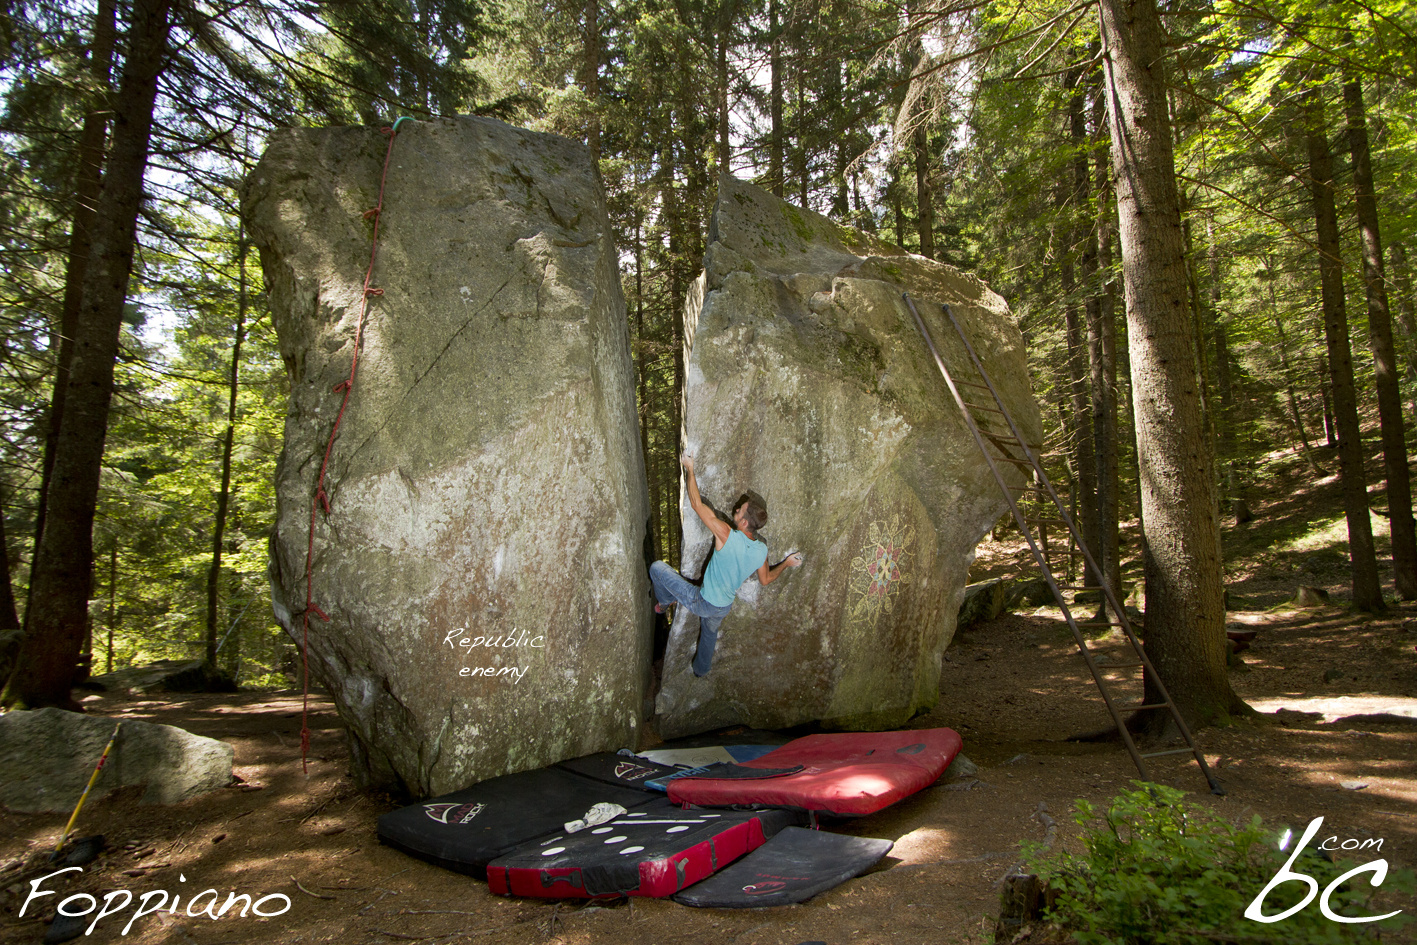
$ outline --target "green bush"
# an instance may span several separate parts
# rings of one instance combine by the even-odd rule
[[[1410,919],[1403,915],[1380,922],[1341,925],[1322,916],[1317,895],[1304,909],[1276,923],[1264,924],[1245,918],[1245,910],[1294,852],[1278,850],[1275,833],[1264,828],[1258,816],[1239,829],[1203,810],[1182,805],[1182,792],[1160,785],[1133,782],[1138,789],[1120,794],[1102,814],[1085,801],[1077,801],[1076,822],[1084,828],[1085,854],[1048,853],[1036,844],[1025,844],[1025,860],[1050,891],[1046,919],[1070,933],[1080,945],[1185,945],[1278,942],[1288,945],[1312,945],[1370,940],[1376,928],[1391,929]],[[1330,910],[1341,916],[1367,916],[1373,873],[1363,873],[1341,886],[1330,899]],[[1301,853],[1291,868],[1315,878],[1321,894],[1335,878],[1360,863],[1334,864],[1311,849]],[[1263,904],[1264,915],[1273,916],[1298,903],[1308,891],[1307,884],[1293,880],[1271,889]],[[1412,891],[1412,873],[1390,870],[1381,887],[1387,891]]]

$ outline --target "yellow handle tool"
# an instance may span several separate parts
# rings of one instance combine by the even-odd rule
[[[121,721],[115,725],[113,733],[108,742],[66,826],[56,849],[56,853],[63,849],[69,835],[72,830],[84,803],[91,790],[98,779],[108,756],[115,742],[121,725]]]

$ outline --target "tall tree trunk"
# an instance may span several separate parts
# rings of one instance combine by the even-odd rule
[[[860,229],[873,235],[877,233],[877,223],[866,202],[862,195],[860,184],[860,174],[854,170],[851,175],[851,181],[853,204],[853,225]]]
[[[1315,212],[1324,322],[1334,413],[1337,426],[1340,468],[1349,538],[1354,606],[1367,612],[1384,610],[1370,521],[1345,302],[1331,157],[1323,103],[1318,89],[1312,87],[1303,95],[1312,198]]]
[[[831,158],[833,193],[830,216],[840,223],[851,224],[848,184],[846,170],[849,160],[847,149],[848,144],[846,111],[847,107],[843,97],[842,64],[835,61],[824,63],[826,86],[823,97],[826,113],[832,116],[831,139],[827,144]]]
[[[117,570],[118,540],[115,534],[110,548],[108,586],[108,601],[106,673],[114,672],[114,639],[118,624],[117,611]]]
[[[901,191],[903,186],[901,171],[901,161],[892,162],[890,169],[889,197],[892,211],[896,243],[903,251],[906,247],[906,222]]]
[[[601,153],[601,131],[599,89],[599,75],[602,41],[599,17],[599,0],[585,0],[584,10],[583,41],[582,88],[590,107],[587,131],[587,142],[593,162],[598,164]]]
[[[784,198],[785,169],[783,113],[784,105],[781,27],[779,7],[779,0],[769,0],[770,118],[769,163],[768,181],[772,193],[779,198]]]
[[[1320,355],[1319,359],[1318,372],[1320,379],[1320,397],[1324,432],[1327,448],[1334,449],[1338,448],[1338,429],[1335,417],[1334,401],[1331,377],[1327,357]]]
[[[646,359],[649,344],[645,329],[644,282],[643,276],[644,262],[642,231],[643,217],[637,212],[635,219],[633,238],[635,289],[634,318],[634,349],[636,366],[637,398],[641,447],[650,493],[650,520],[646,526],[651,539],[651,560],[663,560],[663,545],[660,532],[659,485],[652,461],[649,439],[650,422],[653,414]]]
[[[1224,466],[1224,495],[1228,499],[1235,524],[1244,524],[1252,517],[1242,493],[1238,469],[1239,461],[1236,433],[1237,419],[1232,364],[1227,327],[1221,315],[1222,289],[1219,248],[1216,241],[1213,214],[1208,214],[1206,222],[1207,246],[1209,277],[1209,310],[1211,317],[1211,330],[1215,351],[1215,375],[1219,403],[1216,415],[1220,456]]]
[[[3,500],[3,494],[0,494],[0,632],[17,630],[21,628],[11,581],[9,548],[5,525],[6,506]]]
[[[1200,291],[1199,278],[1196,271],[1197,257],[1194,247],[1193,230],[1188,195],[1182,191],[1178,193],[1182,218],[1182,243],[1187,265],[1187,273],[1193,323],[1192,336],[1195,346],[1195,363],[1197,367],[1198,388],[1205,434],[1209,441],[1211,457],[1216,457],[1217,434],[1214,398],[1211,390],[1212,376],[1206,344],[1213,318]]]
[[[806,115],[804,55],[800,43],[802,38],[799,30],[794,32],[796,61],[793,71],[795,106],[794,124],[796,144],[792,151],[795,167],[795,176],[798,187],[798,205],[804,209],[811,209],[810,196],[811,183],[810,176],[809,129]]]
[[[935,255],[934,238],[933,234],[934,220],[930,178],[930,160],[926,130],[923,125],[914,131],[914,161],[918,210],[919,254],[933,259]]]
[[[1270,291],[1271,312],[1276,329],[1279,340],[1278,352],[1284,377],[1287,400],[1294,425],[1306,457],[1310,456],[1312,449],[1298,404],[1293,381],[1293,372],[1288,357],[1287,340],[1282,321],[1277,315],[1278,309],[1271,286]]]
[[[1220,537],[1212,455],[1204,431],[1192,317],[1187,302],[1187,279],[1166,96],[1164,33],[1154,0],[1100,0],[1099,9],[1126,299],[1145,543],[1146,645],[1177,706],[1187,719],[1202,722],[1218,721],[1243,708],[1227,677]],[[1155,696],[1155,680],[1147,675],[1147,702]]]
[[[29,706],[74,706],[69,693],[86,627],[88,600],[92,585],[92,531],[116,358],[135,247],[136,222],[141,203],[159,72],[167,53],[169,0],[134,0],[122,79],[116,100],[112,141],[94,221],[93,237],[75,343],[75,352],[58,436],[48,504],[48,520],[39,545],[24,638],[4,702]]]
[[[719,18],[716,54],[716,72],[717,76],[716,91],[718,122],[716,163],[718,174],[731,173],[731,143],[729,109],[730,100],[728,60],[728,53],[736,4],[735,0],[723,0]]]
[[[1275,275],[1273,261],[1267,256],[1261,256],[1264,275],[1263,281],[1266,287],[1272,321],[1275,326],[1279,342],[1277,352],[1280,359],[1287,400],[1292,421],[1301,444],[1305,460],[1314,468],[1318,468],[1312,457],[1312,445],[1308,437],[1304,420],[1299,407],[1294,382],[1295,373],[1288,354],[1288,343],[1283,321],[1279,316],[1280,309],[1274,287]]]
[[[1096,329],[1089,325],[1089,335],[1097,334],[1100,357],[1093,365],[1093,406],[1101,533],[1101,562],[1105,582],[1119,602],[1123,599],[1120,551],[1120,497],[1118,405],[1118,377],[1115,290],[1113,279],[1112,229],[1113,207],[1107,143],[1105,102],[1099,88],[1093,102],[1093,125],[1098,138],[1093,154],[1098,193],[1095,233],[1097,264],[1105,280],[1095,295]]]
[[[237,314],[228,384],[228,407],[221,461],[221,480],[214,521],[211,562],[207,577],[207,616],[204,671],[209,680],[218,677],[217,657],[219,628],[218,618],[222,562],[228,509],[231,496],[231,475],[239,389],[241,352],[246,333],[247,295],[246,263],[248,246],[243,227],[238,229],[238,297]]]
[[[1381,241],[1362,90],[1361,79],[1351,76],[1344,86],[1345,113],[1352,161],[1358,223],[1361,235],[1364,274],[1368,307],[1369,339],[1374,362],[1389,511],[1395,589],[1402,600],[1417,600],[1417,531],[1412,512],[1412,496],[1398,376],[1387,290],[1385,285]]]
[[[1085,323],[1080,324],[1078,307],[1072,288],[1064,289],[1067,325],[1073,410],[1076,420],[1076,438],[1075,445],[1082,538],[1096,562],[1101,563],[1101,510],[1098,490],[1093,379],[1095,367],[1100,372],[1100,313],[1090,287],[1096,276],[1097,258],[1090,209],[1089,143],[1085,119],[1085,94],[1082,86],[1083,66],[1079,65],[1068,70],[1064,78],[1065,88],[1069,90],[1069,126],[1073,151],[1069,222],[1071,246],[1064,259],[1068,283],[1072,282],[1072,253],[1078,253],[1080,269],[1087,294],[1084,301]],[[1083,584],[1101,588],[1102,575],[1086,568]]]
[[[95,94],[86,112],[79,138],[74,212],[70,233],[62,307],[56,338],[51,339],[50,349],[58,352],[53,389],[49,408],[35,520],[34,547],[39,547],[47,515],[47,499],[54,461],[54,452],[66,397],[84,283],[90,251],[93,220],[100,191],[105,140],[110,116],[110,105],[105,96]],[[95,17],[93,40],[89,55],[89,72],[96,89],[109,88],[116,37],[116,0],[100,0]]]
[[[1401,243],[1395,242],[1389,245],[1389,255],[1397,302],[1396,308],[1399,328],[1405,342],[1406,364],[1406,377],[1412,396],[1411,407],[1414,423],[1417,423],[1417,317],[1414,313],[1411,276],[1405,251]]]
[[[683,222],[680,204],[675,191],[675,158],[673,144],[668,142],[661,148],[661,165],[663,177],[663,207],[669,239],[668,274],[669,289],[668,300],[674,358],[672,399],[673,409],[671,423],[677,441],[676,450],[685,447],[683,426],[685,389],[686,339],[684,319],[684,288],[679,269],[679,263],[683,250]],[[682,541],[677,514],[678,501],[670,501],[668,506],[676,511],[671,536],[674,542],[675,561],[682,552]]]

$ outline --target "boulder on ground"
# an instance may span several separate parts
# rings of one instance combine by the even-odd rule
[[[1008,582],[1002,579],[992,579],[967,586],[958,614],[956,630],[962,630],[977,624],[993,620],[1006,611],[1008,603]]]
[[[376,262],[355,386],[328,461],[327,506],[315,514],[310,669],[329,690],[347,727],[362,783],[402,787],[417,795],[442,794],[489,777],[634,743],[643,714],[651,629],[644,545],[648,512],[624,304],[601,180],[585,146],[481,118],[402,122],[389,163]],[[271,547],[273,602],[278,620],[300,641],[307,604],[306,561],[315,488],[356,346],[374,219],[388,138],[372,128],[279,130],[246,185],[244,212],[260,252],[292,391],[276,485],[278,521]]]
[[[897,726],[937,700],[941,655],[952,636],[975,546],[1008,507],[901,298],[908,291],[957,378],[978,380],[940,305],[950,304],[1031,445],[1039,443],[1040,419],[1031,394],[1022,338],[1002,299],[974,277],[844,228],[749,185],[725,177],[715,208],[705,266],[686,309],[686,435],[704,499],[726,515],[748,489],[765,497],[770,521],[760,534],[770,547],[769,564],[799,549],[806,561],[765,588],[750,577],[722,626],[712,671],[698,679],[690,669],[699,620],[680,609],[672,627],[657,706],[661,735],[672,737],[738,723],[776,729],[815,720],[840,729]],[[712,547],[712,535],[682,500],[684,574],[700,576]],[[1014,486],[1024,482],[1016,464],[1002,464]]]
[[[192,692],[209,691],[208,683],[203,673],[203,662],[199,660],[182,660],[164,659],[142,666],[132,667],[90,677],[85,685],[90,688],[137,695],[160,691],[177,692]]]
[[[1010,610],[1025,606],[1037,607],[1055,601],[1052,589],[1044,577],[1017,580],[1011,583],[1007,590],[1005,609]]]
[[[956,630],[960,631],[997,618],[1025,606],[1036,607],[1054,601],[1053,593],[1046,579],[1041,577],[1026,579],[993,579],[969,585],[965,588],[964,597],[958,614]]]
[[[115,728],[115,720],[52,708],[12,711],[0,717],[0,806],[23,812],[69,812],[74,808]],[[172,726],[125,720],[89,799],[97,798],[124,787],[146,785],[141,804],[174,804],[230,784],[235,750],[226,742],[199,736]]]

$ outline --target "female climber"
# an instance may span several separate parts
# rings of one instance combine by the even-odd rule
[[[687,491],[691,506],[714,536],[714,552],[705,570],[701,587],[694,585],[663,561],[655,561],[649,571],[656,603],[655,613],[663,613],[672,604],[680,604],[700,618],[700,630],[692,667],[696,676],[703,677],[709,672],[716,643],[718,626],[730,611],[739,586],[755,571],[761,585],[768,585],[778,577],[784,568],[801,566],[802,554],[795,552],[770,568],[766,562],[768,551],[766,544],[756,539],[756,532],[767,522],[767,511],[761,501],[746,497],[733,511],[733,525],[726,523],[702,500],[697,485],[692,454],[686,450],[679,459],[686,473]]]

